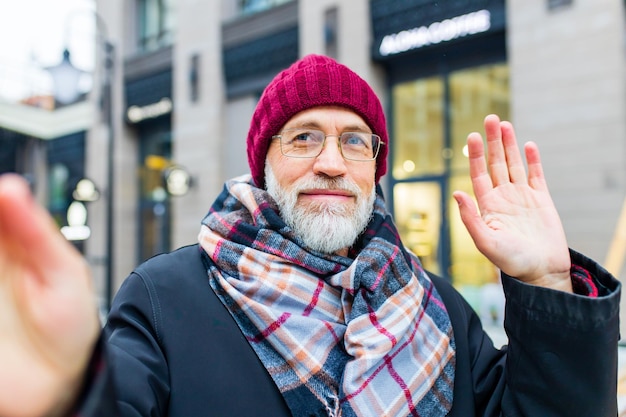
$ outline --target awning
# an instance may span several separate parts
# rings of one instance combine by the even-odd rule
[[[21,134],[46,140],[53,139],[77,132],[89,130],[94,122],[94,104],[88,101],[84,101],[54,110],[48,110],[14,102],[0,101],[0,128],[17,132]]]

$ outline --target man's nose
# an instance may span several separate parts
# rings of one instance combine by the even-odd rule
[[[321,153],[315,158],[315,162],[313,167],[315,174],[324,174],[328,176],[333,177],[344,175],[347,171],[346,162],[342,155],[339,145],[339,138],[335,136],[329,135],[326,139]]]

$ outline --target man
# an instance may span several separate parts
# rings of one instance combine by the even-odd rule
[[[5,417],[55,415],[106,416],[444,416],[615,416],[619,283],[597,264],[568,248],[560,220],[548,192],[536,144],[525,144],[528,176],[511,125],[494,115],[485,117],[488,163],[480,134],[469,134],[470,172],[480,214],[467,193],[454,192],[462,219],[477,246],[502,272],[502,282],[507,298],[505,327],[511,344],[503,350],[495,349],[474,312],[448,282],[423,270],[417,258],[405,249],[385,205],[378,182],[385,173],[389,140],[382,108],[374,92],[355,72],[325,56],[309,55],[277,75],[264,92],[253,115],[247,141],[251,174],[228,181],[201,225],[198,243],[155,258],[134,270],[118,292],[100,341],[85,263],[59,236],[41,208],[33,204],[24,183],[13,177],[0,179],[0,414]]]

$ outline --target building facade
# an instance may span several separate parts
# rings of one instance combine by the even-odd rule
[[[108,243],[106,197],[89,205],[92,234],[84,246],[102,292],[107,285],[103,262],[111,248],[113,292],[136,264],[156,253],[195,242],[201,220],[228,178],[247,172],[245,140],[250,118],[261,92],[274,75],[297,58],[310,53],[328,54],[349,66],[374,86],[387,112],[390,136],[389,173],[381,180],[389,206],[407,245],[419,255],[426,267],[449,278],[478,306],[480,286],[497,280],[497,272],[479,255],[460,221],[451,193],[457,189],[472,191],[464,148],[467,133],[481,130],[484,116],[492,112],[514,122],[519,138],[539,143],[548,183],[564,223],[570,246],[610,265],[618,275],[622,275],[624,232],[619,226],[626,193],[624,7],[622,0],[458,0],[446,2],[423,0],[224,0],[207,3],[185,0],[112,0],[96,2],[109,41],[115,46],[113,84],[114,181],[111,186],[113,231]],[[86,135],[85,174],[108,190],[106,161],[108,126],[96,122]],[[163,173],[176,165],[192,175],[191,189],[183,196],[173,196],[164,189]]]

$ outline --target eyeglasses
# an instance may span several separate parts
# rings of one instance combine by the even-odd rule
[[[326,135],[323,131],[311,129],[287,129],[282,131],[279,135],[272,136],[272,139],[280,139],[280,146],[282,154],[288,157],[299,158],[314,158],[320,155],[324,147],[326,138],[330,136],[333,137],[338,137],[338,146],[343,157],[348,160],[361,161],[368,161],[375,160],[378,154],[381,145],[384,145],[379,136],[375,134],[362,132],[344,132],[339,135]]]

